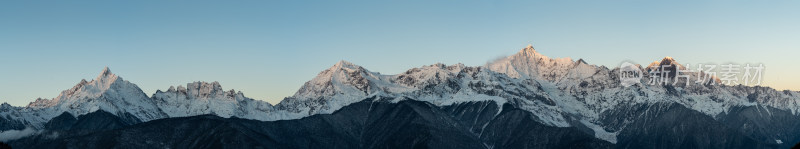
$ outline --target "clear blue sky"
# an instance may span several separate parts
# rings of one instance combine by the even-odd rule
[[[614,67],[624,60],[645,64],[669,55],[682,63],[712,62],[765,63],[765,84],[781,89],[800,90],[800,71],[796,65],[800,52],[800,1],[740,1],[736,0],[702,1],[527,1],[395,1],[391,2],[361,1],[118,1],[82,0],[76,1],[0,1],[0,101],[19,106],[24,105],[38,97],[52,98],[84,79],[90,80],[99,74],[104,66],[109,66],[113,72],[138,85],[149,95],[157,90],[197,81],[219,81],[224,88],[242,91],[249,97],[274,103],[294,93],[303,83],[340,60],[346,60],[384,74],[396,74],[411,68],[441,62],[446,64],[463,63],[474,67],[501,56],[510,55],[532,42],[540,53],[553,57],[583,58],[589,63]]]

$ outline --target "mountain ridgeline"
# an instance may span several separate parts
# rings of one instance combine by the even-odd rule
[[[516,54],[479,66],[433,64],[393,75],[384,75],[345,61],[339,62],[307,82],[292,96],[275,105],[246,97],[235,90],[224,91],[218,82],[195,82],[147,95],[138,87],[105,69],[95,80],[83,81],[52,99],[38,99],[24,107],[16,107],[3,103],[0,107],[0,129],[3,133],[34,129],[32,133],[22,133],[3,141],[15,148],[487,148],[781,148],[788,148],[800,141],[800,94],[795,91],[778,91],[769,87],[696,84],[677,86],[667,84],[649,85],[645,77],[632,86],[621,86],[619,77],[620,69],[588,64],[583,60],[575,61],[569,58],[548,58],[529,45]],[[674,59],[669,57],[650,65],[670,65],[672,69],[685,69]],[[651,69],[638,66],[643,72]],[[710,77],[708,81],[720,81]]]

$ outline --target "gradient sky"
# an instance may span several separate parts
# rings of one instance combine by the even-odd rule
[[[800,1],[744,1],[730,0],[708,1],[541,1],[394,1],[388,2],[362,1],[152,1],[81,0],[77,1],[0,1],[0,101],[21,107],[38,97],[52,98],[84,79],[93,80],[106,65],[116,74],[138,85],[150,96],[154,91],[197,81],[219,81],[224,89],[243,91],[246,96],[275,104],[285,97],[290,96],[304,83],[340,60],[346,60],[384,74],[396,74],[411,68],[440,62],[446,64],[463,63],[470,66],[482,65],[493,59],[515,53],[528,44],[533,44],[540,53],[553,57],[584,58],[588,63],[616,67],[625,59],[645,65],[669,55],[681,63],[762,63],[766,66],[764,84],[780,89],[800,90],[800,67],[796,67],[800,50]]]

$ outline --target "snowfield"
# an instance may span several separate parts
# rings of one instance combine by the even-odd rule
[[[346,61],[340,61],[303,85],[295,94],[275,105],[245,97],[243,93],[232,90],[226,91],[216,82],[192,82],[185,86],[171,87],[165,91],[160,90],[148,97],[139,87],[110,72],[106,67],[96,79],[89,81],[83,80],[74,87],[64,91],[54,99],[38,99],[24,107],[14,107],[4,103],[0,108],[0,116],[18,124],[40,130],[46,122],[64,112],[77,116],[100,110],[144,122],[158,119],[213,114],[223,117],[235,117],[266,121],[297,119],[317,114],[329,114],[343,107],[370,97],[397,102],[403,100],[414,100],[425,101],[438,106],[444,106],[474,101],[493,101],[500,107],[506,103],[531,112],[539,122],[550,126],[572,127],[576,124],[582,125],[594,131],[597,138],[616,143],[618,134],[626,126],[611,126],[602,122],[602,113],[636,105],[654,105],[660,103],[676,103],[713,117],[726,113],[733,107],[745,107],[760,106],[789,111],[797,116],[800,105],[800,93],[793,91],[779,91],[766,87],[734,86],[693,84],[687,86],[647,85],[645,76],[640,83],[629,87],[621,86],[618,76],[620,68],[609,68],[589,64],[582,60],[575,61],[569,58],[550,58],[539,53],[529,45],[516,54],[479,66],[473,66],[436,64],[410,69],[404,73],[392,75],[382,75]],[[649,65],[672,65],[682,69],[683,67],[670,57]]]

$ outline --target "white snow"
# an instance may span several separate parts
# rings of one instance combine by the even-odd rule
[[[791,111],[796,114],[800,109],[800,94],[796,92],[782,92],[769,88],[725,86],[708,87],[699,85],[682,86],[675,89],[681,96],[671,96],[665,87],[657,85],[647,85],[644,77],[643,84],[623,88],[614,77],[618,70],[574,61],[570,58],[552,59],[537,52],[531,45],[516,54],[476,67],[469,67],[462,64],[448,65],[438,63],[409,70],[403,73],[392,75],[382,75],[346,61],[340,61],[303,85],[295,94],[275,105],[245,97],[243,93],[232,90],[224,91],[218,82],[192,82],[185,86],[171,87],[165,92],[159,91],[149,98],[135,85],[111,73],[107,68],[93,81],[83,80],[73,88],[63,91],[58,97],[51,99],[38,99],[25,107],[15,107],[5,104],[0,107],[0,116],[30,124],[34,128],[42,128],[42,124],[66,111],[76,116],[99,110],[116,114],[129,113],[144,121],[170,117],[181,117],[205,114],[213,114],[223,117],[236,117],[266,121],[296,119],[316,114],[329,114],[343,107],[370,97],[393,102],[404,100],[419,100],[442,106],[478,101],[495,101],[501,108],[503,104],[511,103],[518,108],[529,111],[543,124],[559,127],[571,127],[566,117],[576,119],[594,131],[596,137],[614,143],[619,132],[607,132],[599,118],[604,111],[614,110],[621,106],[641,104],[677,103],[713,117],[737,106],[762,106]],[[746,96],[755,92],[760,94],[753,101]],[[672,64],[680,65],[671,58],[664,58]],[[763,114],[772,114],[771,110]]]
[[[44,123],[64,112],[68,112],[76,116],[90,113],[99,110],[103,110],[115,114],[129,113],[143,121],[147,121],[166,117],[155,104],[152,100],[145,95],[135,84],[126,81],[114,74],[106,67],[98,77],[91,81],[82,80],[74,87],[68,90],[63,91],[58,97],[51,99],[38,99],[30,104],[26,107],[17,109],[16,111],[2,112],[3,115],[10,115],[16,119],[30,124],[35,128],[41,128]]]
[[[615,132],[608,132],[601,126],[590,122],[585,120],[581,120],[580,122],[594,131],[596,139],[597,138],[602,139],[610,142],[616,144],[617,142],[617,136],[619,133],[619,131]]]
[[[207,114],[214,114],[218,116],[228,118],[234,116],[241,118],[260,120],[268,120],[269,114],[273,109],[272,105],[266,102],[245,97],[242,93],[234,90],[224,91],[218,82],[206,83],[208,82],[193,82],[186,85],[188,87],[178,86],[177,91],[173,86],[166,92],[157,91],[153,96],[159,108],[170,117],[183,117]]]

